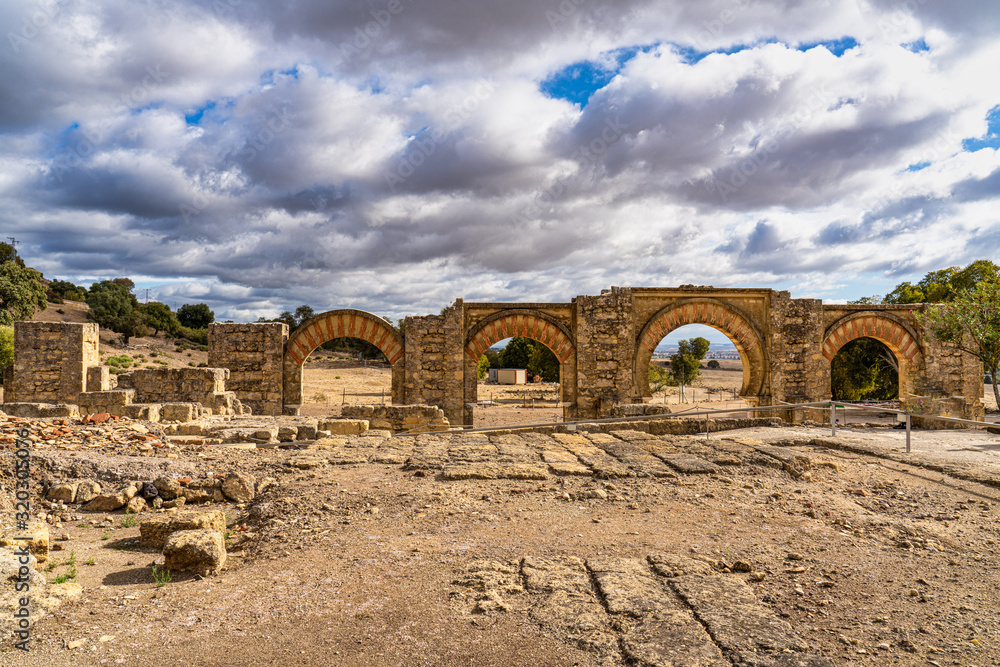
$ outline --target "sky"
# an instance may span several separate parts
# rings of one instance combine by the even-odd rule
[[[309,303],[317,312],[350,306],[391,318],[436,313],[459,297],[469,301],[563,301],[613,286],[768,287],[835,303],[881,293],[933,270],[996,257],[1000,241],[1000,4],[992,0],[732,0],[600,2],[596,0],[292,0],[284,1],[5,0],[0,12],[0,236],[15,238],[21,257],[47,277],[83,284],[124,275],[136,281],[140,300],[209,304],[219,320],[252,321]]]

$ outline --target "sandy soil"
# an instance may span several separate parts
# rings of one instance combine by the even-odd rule
[[[67,533],[49,577],[68,571],[65,561],[75,553],[84,596],[34,624],[30,654],[0,643],[0,662],[6,665],[465,665],[488,666],[776,665],[847,666],[959,665],[983,667],[1000,663],[1000,598],[996,586],[1000,468],[996,435],[921,431],[916,451],[902,459],[898,432],[855,431],[830,440],[828,429],[762,428],[704,438],[654,437],[628,430],[612,434],[360,438],[322,450],[183,448],[173,460],[126,455],[102,464],[127,476],[166,465],[192,466],[198,474],[235,470],[276,477],[280,483],[248,505],[220,504],[235,529],[226,569],[205,579],[180,574],[160,589],[149,573],[157,552],[136,546],[137,528],[122,526],[123,515],[74,510],[52,533]],[[560,476],[541,462],[548,457],[583,469]],[[317,467],[302,470],[289,464],[304,456],[318,457]],[[9,471],[11,450],[0,450],[0,472]],[[79,451],[75,457],[101,462],[108,455]],[[36,458],[73,455],[39,448]],[[468,478],[489,470],[499,479]],[[782,445],[773,451],[761,448],[766,441]]]

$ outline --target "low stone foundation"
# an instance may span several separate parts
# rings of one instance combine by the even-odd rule
[[[627,417],[649,415],[656,415],[671,414],[672,412],[667,404],[637,403],[616,405],[612,410],[612,417]]]
[[[80,412],[75,404],[61,404],[17,402],[15,403],[5,403],[1,406],[3,414],[24,419],[59,418],[80,418]]]
[[[435,406],[425,405],[392,405],[388,406],[358,405],[343,406],[342,416],[346,418],[368,420],[370,429],[377,430],[389,430],[394,433],[409,432],[424,432],[448,430],[450,425],[442,410]]]

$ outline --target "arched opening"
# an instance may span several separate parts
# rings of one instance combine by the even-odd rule
[[[392,402],[401,395],[405,371],[403,338],[399,331],[384,319],[366,312],[352,309],[342,309],[316,315],[302,324],[289,336],[284,355],[284,400],[286,413],[299,414],[304,410],[310,414],[337,414],[344,403],[379,404]],[[308,365],[310,382],[306,384],[305,369]],[[383,377],[387,375],[390,379],[387,386]]]
[[[311,352],[302,365],[302,402],[299,415],[335,417],[339,416],[344,405],[369,405],[392,404],[392,367],[384,353],[371,343],[358,337],[340,337],[325,342]]]
[[[834,400],[854,402],[871,402],[894,401],[899,398],[899,363],[897,358],[887,346],[875,338],[864,336],[850,341],[841,347],[834,356],[831,362],[831,395]]]
[[[672,404],[693,408],[720,409],[746,406],[739,393],[745,384],[746,362],[732,338],[719,328],[710,325],[688,324],[672,330],[660,340],[651,356],[648,377],[650,394],[647,398],[650,402]]]
[[[531,422],[555,421],[570,416],[575,403],[576,352],[569,329],[555,318],[537,311],[526,309],[513,309],[496,313],[475,324],[469,331],[465,348],[465,421],[467,425],[481,426]],[[481,361],[484,355],[499,357],[496,361],[500,366],[522,368],[527,372],[520,376],[513,374],[511,379],[524,384],[502,384],[503,377],[490,378],[488,371],[484,374]]]
[[[742,399],[746,405],[755,406],[763,395],[768,368],[765,362],[763,340],[760,334],[750,320],[734,306],[718,301],[706,299],[689,299],[669,304],[651,317],[639,333],[634,368],[636,400],[649,401],[653,399],[649,370],[655,353],[661,366],[667,357],[665,341],[690,339],[690,335],[678,331],[683,327],[701,324],[703,328],[684,330],[706,333],[717,342],[716,351],[730,351],[727,367],[735,368],[737,362],[742,372],[737,375],[739,385],[734,400],[729,382],[721,383],[712,389],[730,388],[728,394],[730,402]],[[725,399],[727,391],[706,392],[704,398]],[[675,330],[679,332],[676,337],[670,337]]]

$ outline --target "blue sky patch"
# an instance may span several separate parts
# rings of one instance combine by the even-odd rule
[[[921,39],[908,43],[901,45],[912,52],[916,53],[928,51],[930,50],[930,48],[922,37]]]
[[[604,61],[582,61],[568,65],[541,82],[540,87],[541,92],[550,98],[567,100],[584,108],[594,93],[607,85],[636,54],[652,49],[655,45],[621,48],[608,53]]]
[[[962,146],[965,151],[974,152],[986,148],[1000,148],[1000,104],[992,108],[988,113],[986,117],[988,125],[987,132],[983,137],[963,139]]]
[[[804,52],[820,46],[822,46],[838,57],[842,56],[847,51],[860,45],[853,37],[846,36],[836,40],[832,40],[801,44],[797,46],[797,50]]]
[[[217,104],[213,101],[207,103],[203,106],[188,114],[185,114],[185,120],[188,125],[198,125],[206,111],[213,109]]]
[[[923,161],[921,162],[915,163],[908,166],[905,171],[911,172],[915,172],[920,171],[931,165],[931,161]]]

